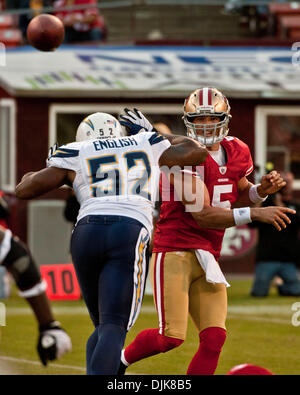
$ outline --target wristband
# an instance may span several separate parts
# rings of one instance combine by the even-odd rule
[[[254,203],[261,203],[265,201],[267,199],[268,195],[266,197],[262,198],[258,193],[257,188],[262,184],[255,184],[257,185],[252,185],[249,190],[249,199]]]
[[[61,327],[61,323],[58,321],[52,321],[48,323],[49,324],[39,326],[39,331],[42,332],[49,330],[57,329],[61,330],[62,329]]]
[[[247,224],[252,222],[250,210],[250,207],[243,207],[241,208],[233,209],[233,215],[236,227],[237,226]]]
[[[42,280],[42,281],[31,288],[27,290],[23,291],[19,291],[19,296],[25,298],[31,298],[39,295],[45,292],[47,288],[47,284],[45,280]]]

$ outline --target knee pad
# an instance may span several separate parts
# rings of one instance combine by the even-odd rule
[[[161,335],[158,335],[158,345],[159,343],[160,352],[166,352],[181,345],[183,342],[183,340],[175,338],[173,338]]]
[[[200,343],[204,345],[205,347],[210,349],[214,351],[220,352],[225,342],[226,338],[226,330],[222,328],[218,327],[210,327],[205,329],[201,332],[199,336],[200,338]]]
[[[3,262],[3,264],[12,275],[18,287],[21,291],[28,290],[41,283],[41,276],[40,271],[38,267],[34,261],[30,253],[24,244],[16,237],[11,237],[11,246],[9,251],[6,257]]]

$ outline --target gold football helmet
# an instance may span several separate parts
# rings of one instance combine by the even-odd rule
[[[228,133],[228,124],[231,117],[230,112],[230,106],[226,97],[217,89],[209,87],[205,87],[203,88],[197,89],[191,93],[184,103],[184,114],[183,119],[187,129],[187,135],[197,140],[206,146],[211,146],[219,142],[221,142]],[[194,123],[193,120],[198,117],[206,117],[211,116],[218,117],[221,121],[214,123]]]

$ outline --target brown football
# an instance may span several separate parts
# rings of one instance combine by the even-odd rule
[[[64,39],[65,34],[63,22],[58,18],[52,15],[46,14],[42,14],[33,18],[30,22],[27,29],[27,37],[28,41],[32,46],[41,51],[53,51],[60,46]]]

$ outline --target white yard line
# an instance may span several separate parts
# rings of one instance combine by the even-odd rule
[[[239,314],[233,313],[229,313],[228,316],[229,320],[230,318],[237,319],[247,321],[255,321],[259,322],[272,323],[288,325],[292,325],[291,322],[291,318],[281,319],[258,316],[254,316],[250,315],[247,316]]]
[[[291,316],[293,313],[290,306],[285,305],[281,306],[263,305],[236,305],[228,307],[228,313],[239,314],[259,315],[272,314],[283,316]],[[71,315],[88,315],[87,309],[83,306],[65,307],[67,306],[57,306],[53,308],[54,314]],[[26,315],[33,314],[29,307],[7,307],[6,312],[7,316],[14,315]],[[142,306],[141,314],[152,314],[156,313],[154,306],[146,306]]]
[[[32,365],[40,367],[42,367],[41,363],[37,361],[27,360],[28,359],[17,358],[6,356],[0,356],[0,363],[3,362],[15,363],[19,364],[28,365]],[[22,374],[16,368],[15,370],[13,366],[9,366],[0,364],[0,376],[3,375],[15,375]],[[65,369],[78,371],[86,373],[86,369],[87,368],[70,365],[64,365],[52,363],[50,363],[49,367],[53,367],[59,369]],[[137,373],[130,371],[129,375],[138,375]],[[126,372],[125,375],[127,374]]]
[[[16,358],[7,356],[0,356],[0,361],[4,361],[8,362],[19,363],[27,365],[32,365],[42,367],[41,363],[37,361],[29,360],[20,358]],[[84,367],[80,367],[71,365],[64,365],[52,363],[48,366],[60,369],[65,369],[78,371],[83,372],[87,371],[86,370]]]

